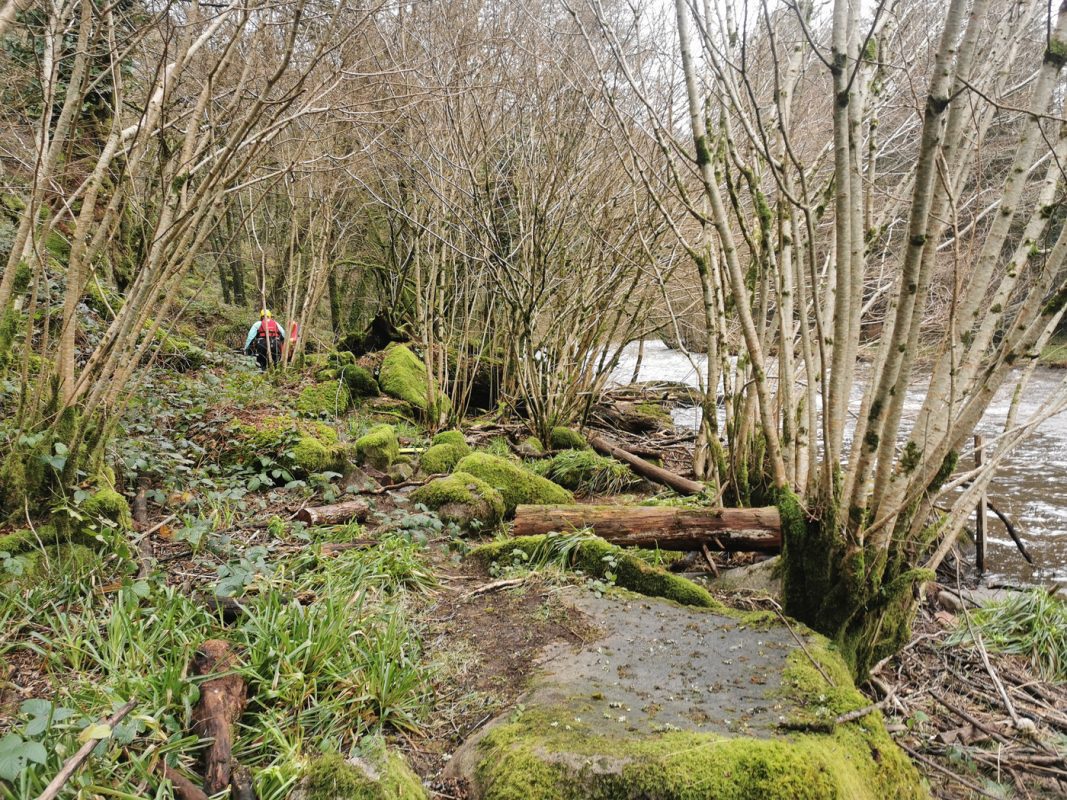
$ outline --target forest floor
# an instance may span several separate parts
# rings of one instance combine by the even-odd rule
[[[441,775],[458,746],[515,703],[551,654],[579,650],[607,634],[566,595],[578,591],[595,598],[604,585],[559,566],[479,565],[465,556],[478,541],[409,500],[418,478],[390,491],[396,480],[371,470],[293,477],[273,455],[237,465],[219,459],[233,435],[232,421],[261,421],[292,410],[309,377],[298,374],[261,375],[240,358],[217,356],[187,372],[154,369],[142,384],[115,453],[131,497],[142,487],[146,513],[138,515],[129,552],[115,546],[90,571],[57,562],[31,583],[18,582],[19,564],[8,558],[2,566],[12,575],[0,596],[0,798],[35,798],[94,726],[126,699],[139,704],[67,786],[68,797],[170,797],[158,778],[161,762],[195,776],[203,744],[189,727],[200,684],[189,676],[190,656],[205,639],[224,638],[235,647],[250,701],[237,729],[234,757],[253,771],[259,800],[286,800],[310,757],[321,750],[352,750],[366,737],[382,735],[405,756],[435,798],[465,798],[465,788]],[[879,669],[866,689],[883,706],[889,732],[911,754],[937,797],[1060,797],[1066,781],[1067,689],[1036,677],[1026,658],[942,645],[960,625],[961,614],[924,604],[911,645]],[[403,449],[416,454],[430,443],[424,430],[372,405],[323,419],[347,441],[385,420],[395,424]],[[471,446],[513,458],[521,425],[487,415],[463,428]],[[302,508],[354,498],[366,499],[372,508],[366,522],[312,528],[294,520]],[[686,471],[691,435],[668,428],[618,439],[659,452],[666,467]],[[733,588],[715,596],[746,611],[773,608],[773,597]],[[639,483],[626,494],[580,498],[585,502],[630,502],[661,498],[655,487]],[[751,555],[716,556],[720,570],[752,562]],[[225,609],[218,596],[234,599]]]

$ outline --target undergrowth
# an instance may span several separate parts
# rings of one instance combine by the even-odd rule
[[[1042,589],[1013,593],[1003,600],[992,602],[969,614],[969,620],[961,619],[958,627],[946,640],[946,646],[975,643],[976,638],[990,651],[1023,656],[1027,658],[1035,671],[1048,681],[1067,681],[1067,604],[1053,592]]]

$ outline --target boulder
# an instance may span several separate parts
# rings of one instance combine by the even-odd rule
[[[383,424],[372,428],[363,436],[356,440],[355,445],[356,454],[359,462],[379,470],[385,470],[399,458],[399,445],[393,425]]]
[[[518,504],[548,505],[573,503],[573,497],[567,490],[519,465],[503,458],[485,453],[476,452],[462,458],[455,466],[455,471],[468,473],[484,481],[501,493],[504,500],[507,514],[512,514]]]
[[[436,512],[443,521],[453,523],[464,529],[486,530],[500,523],[505,513],[505,502],[500,493],[486,482],[468,473],[456,472],[451,475],[436,479],[412,492],[411,497],[413,502],[419,503]]]

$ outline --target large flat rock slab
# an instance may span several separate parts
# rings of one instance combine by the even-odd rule
[[[851,800],[927,797],[916,772],[887,735],[877,712],[843,725],[833,725],[840,713],[865,707],[868,702],[854,687],[845,667],[823,639],[798,626],[793,631],[765,615],[730,616],[647,597],[615,594],[602,597],[576,587],[564,592],[564,603],[602,632],[598,638],[578,647],[558,647],[544,656],[542,670],[512,710],[500,716],[464,744],[451,759],[449,774],[466,782],[473,797],[487,800],[609,798],[760,798],[847,798]]]

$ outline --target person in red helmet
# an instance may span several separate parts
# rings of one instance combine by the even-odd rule
[[[243,350],[247,354],[254,355],[261,369],[266,369],[268,365],[279,363],[281,355],[281,348],[285,338],[284,330],[276,321],[269,310],[263,309],[260,315],[260,320],[254,323],[249,330]]]

